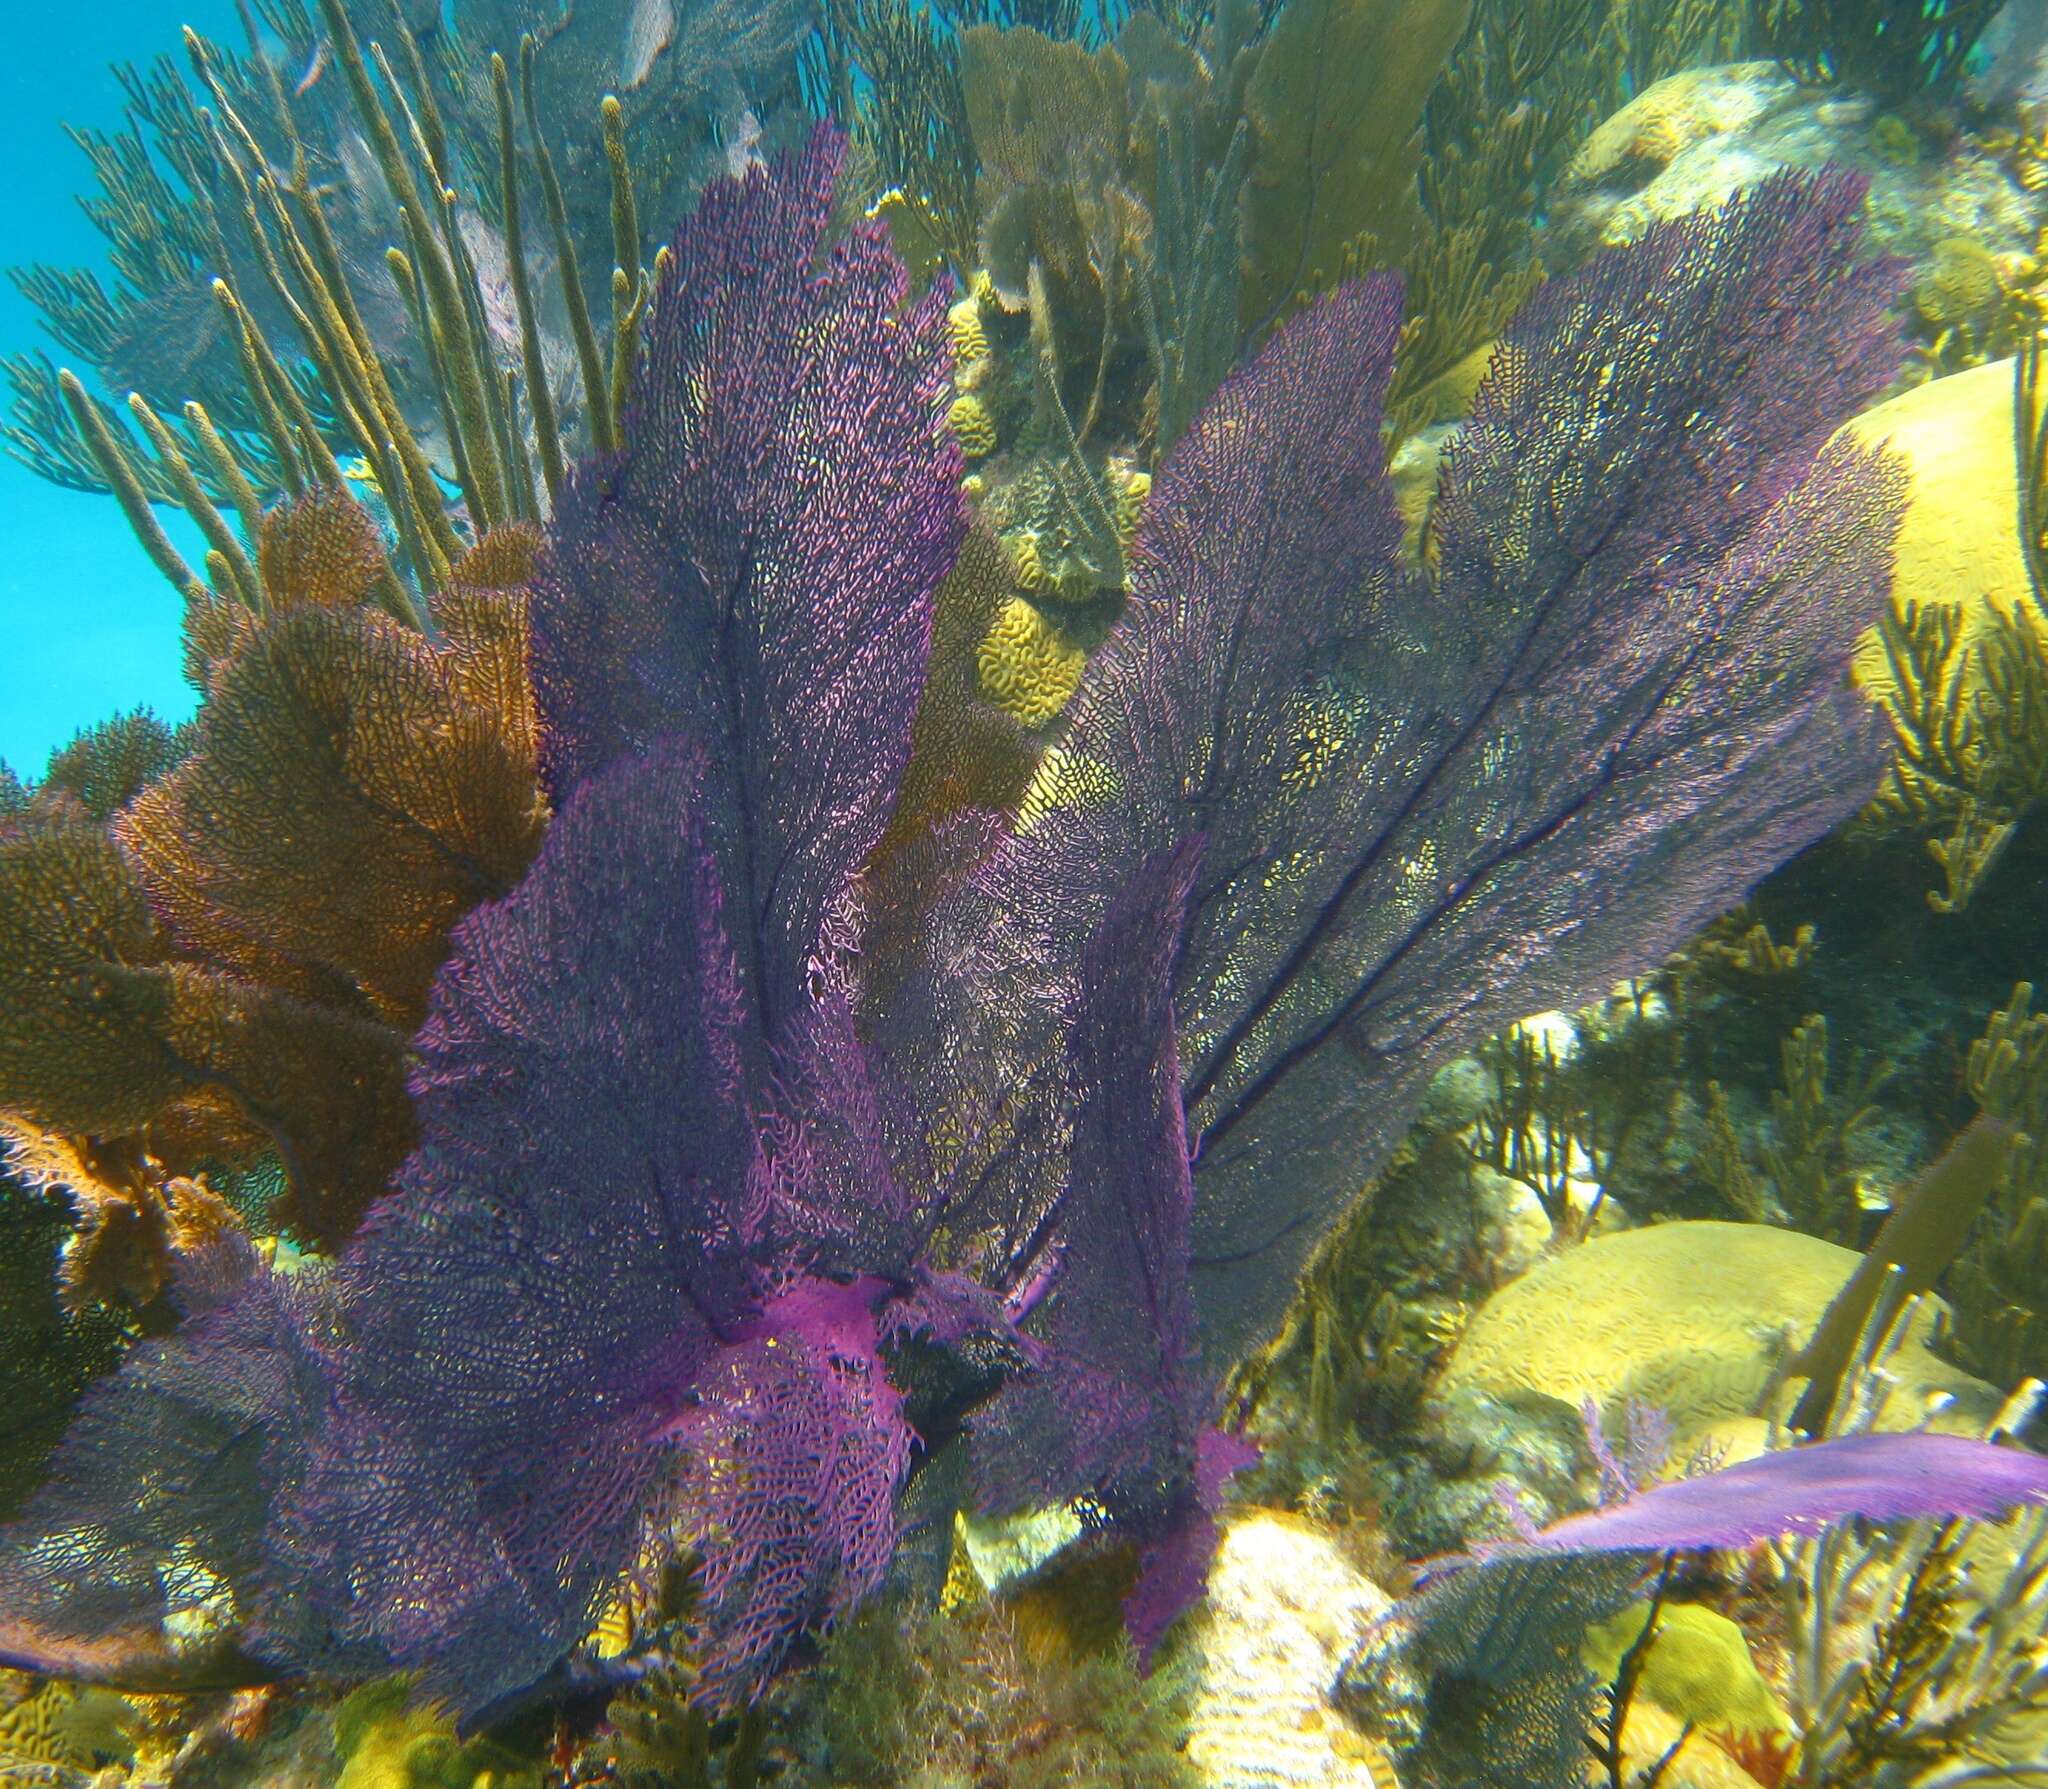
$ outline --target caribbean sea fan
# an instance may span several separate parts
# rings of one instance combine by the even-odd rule
[[[907,278],[880,225],[865,222],[828,247],[841,144],[824,131],[775,173],[715,183],[677,237],[628,411],[634,450],[616,463],[583,467],[564,498],[532,606],[532,669],[543,722],[543,775],[558,795],[618,756],[676,732],[711,743],[722,804],[717,841],[741,923],[742,967],[770,1021],[792,1007],[804,960],[815,949],[827,908],[882,835],[904,766],[930,639],[934,593],[951,566],[963,532],[958,453],[932,421],[949,367],[942,291],[908,305]]]
[[[1053,959],[1071,961],[1129,863],[1200,831],[1207,839],[1174,986],[1195,1185],[1192,1252],[1201,1345],[1215,1373],[1276,1322],[1307,1254],[1395,1141],[1436,1065],[1527,1011],[1581,1001],[1659,961],[1693,929],[1863,803],[1883,764],[1881,729],[1845,681],[1850,645],[1883,602],[1902,487],[1881,459],[1826,440],[1896,366],[1889,265],[1860,261],[1859,182],[1782,177],[1549,285],[1508,330],[1443,473],[1435,524],[1440,570],[1429,580],[1404,569],[1377,434],[1400,308],[1391,279],[1354,283],[1288,324],[1196,420],[1156,482],[1137,544],[1127,616],[1089,667],[1040,817],[982,878],[1006,924],[1040,928]]]
[[[1182,437],[1146,512],[1128,615],[1093,666],[1027,825],[952,813],[869,864],[899,791],[940,583],[960,541],[957,459],[934,425],[944,356],[941,299],[916,305],[873,224],[826,249],[838,144],[822,133],[802,155],[715,188],[681,236],[651,324],[628,455],[578,472],[559,510],[529,611],[544,775],[560,809],[525,881],[458,927],[416,1044],[420,1145],[339,1265],[248,1288],[94,1394],[0,1567],[0,1653],[48,1657],[53,1628],[147,1638],[172,1600],[233,1592],[248,1643],[279,1668],[410,1669],[465,1712],[536,1680],[573,1648],[644,1545],[687,1537],[707,1550],[707,1696],[748,1694],[806,1622],[833,1619],[881,1578],[919,1440],[979,1445],[988,1501],[1080,1496],[1148,1549],[1131,1622],[1149,1642],[1198,1585],[1222,1483],[1245,1450],[1209,1428],[1222,1366],[1279,1317],[1298,1265],[1396,1135],[1431,1067],[1490,1026],[1640,968],[1860,801],[1878,774],[1881,732],[1843,684],[1849,644],[1882,598],[1898,491],[1877,460],[1821,448],[1833,419],[1885,373],[1884,270],[1856,264],[1852,183],[1780,181],[1554,286],[1508,335],[1442,488],[1438,585],[1404,569],[1378,433],[1400,302],[1390,281],[1353,285],[1281,330]],[[912,1390],[894,1377],[911,1348],[965,1364]],[[915,887],[914,928],[886,904]]]

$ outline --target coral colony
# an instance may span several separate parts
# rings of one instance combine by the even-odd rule
[[[1882,456],[1829,438],[1894,372],[1893,265],[1861,255],[1857,180],[1785,176],[1549,283],[1508,328],[1440,478],[1432,571],[1407,563],[1380,437],[1402,307],[1392,276],[1357,279],[1289,318],[1193,417],[1158,474],[1130,555],[1130,603],[1083,676],[1068,731],[1015,812],[937,803],[894,832],[943,582],[973,545],[943,412],[952,362],[944,281],[917,300],[880,223],[834,224],[842,141],[822,126],[801,151],[713,183],[666,259],[628,395],[623,450],[572,469],[529,583],[534,733],[477,708],[494,589],[523,583],[532,544],[497,538],[516,576],[457,575],[437,598],[435,643],[355,610],[383,570],[301,507],[263,536],[267,586],[297,565],[353,565],[348,591],[247,618],[184,767],[124,819],[145,874],[177,875],[153,846],[236,810],[264,682],[377,655],[435,725],[445,809],[414,836],[448,892],[371,944],[295,931],[252,893],[279,865],[191,874],[185,909],[122,895],[129,923],[211,943],[246,1010],[355,1041],[359,1091],[398,1060],[383,1040],[407,1027],[415,1129],[293,1131],[287,1098],[215,1066],[282,1149],[383,1148],[404,1161],[344,1252],[295,1264],[218,1251],[173,1286],[185,1320],[92,1390],[0,1555],[0,1656],[131,1685],[402,1672],[470,1717],[549,1679],[651,1553],[701,1552],[702,1703],[744,1703],[805,1631],[843,1618],[890,1575],[909,1498],[1013,1511],[1068,1499],[1142,1551],[1127,1620],[1146,1651],[1200,1592],[1224,1485],[1254,1451],[1220,1424],[1224,1372],[1280,1320],[1304,1262],[1403,1131],[1434,1068],[1529,1010],[1583,1001],[1651,965],[1870,798],[1886,763],[1885,725],[1844,679],[1852,643],[1885,603],[1902,483]],[[1990,1511],[2048,1493],[2041,1461],[1982,1443],[1912,1434],[1821,1443],[1650,1491],[1468,1567],[1473,1583],[1529,1554],[1727,1544],[1845,1516]],[[343,967],[378,993],[374,1019],[321,1007]],[[533,762],[554,812],[534,851]]]

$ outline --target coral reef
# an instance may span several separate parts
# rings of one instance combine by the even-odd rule
[[[0,790],[1,1658],[104,1687],[0,1687],[0,1773],[76,1788],[1118,1784],[1226,1789],[1825,1789],[2021,1778],[2042,1756],[2043,1527],[2041,1455],[2047,1033],[2027,982],[2048,707],[2039,118],[2021,109],[2038,27],[2000,24],[2020,68],[1965,66],[1976,1],[1904,15],[1782,0],[1143,0],[1097,9],[1069,0],[589,0],[574,8],[261,2],[247,55],[193,41],[190,78],[138,77],[135,130],[90,146],[124,257],[119,294],[31,274],[82,377],[21,367],[25,454],[114,495],[184,605],[195,724],[123,716]],[[155,514],[170,502],[203,531],[190,562]]]
[[[2003,160],[1981,144],[1964,140],[1951,155],[1921,154],[1915,131],[1865,92],[1836,93],[1803,87],[1773,62],[1753,61],[1683,70],[1637,94],[1587,138],[1558,184],[1540,236],[1546,264],[1569,268],[1600,245],[1629,241],[1653,221],[1691,214],[1784,168],[1852,167],[1870,179],[1869,224],[1874,246],[1912,261],[1922,280],[1932,274],[1940,245],[1964,238],[1998,260],[2030,252],[2038,227],[2035,203]]]

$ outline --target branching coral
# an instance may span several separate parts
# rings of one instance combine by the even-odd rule
[[[1933,834],[1927,842],[1944,884],[1926,897],[1937,911],[1955,913],[1965,909],[2008,847],[2018,823],[2048,788],[2048,625],[2034,608],[2007,610],[1987,604],[1983,633],[1975,641],[1966,640],[1959,613],[1948,606],[1921,605],[1895,601],[1879,622],[1889,677],[1882,699],[1893,724],[1898,756],[1877,800],[1886,817]]]
[[[2048,1135],[2048,1017],[2031,1011],[2032,986],[2022,982],[1971,1048],[1967,1066],[1970,1089],[1982,1111],[2012,1127],[2017,1136],[2002,1180],[1945,1283],[1955,1309],[1955,1344],[1962,1360],[1996,1384],[2012,1388],[2028,1378],[2048,1378],[2048,1213],[2048,1155],[2041,1140]]]
[[[328,0],[315,12],[293,0],[239,57],[188,32],[189,83],[165,60],[144,76],[127,71],[132,121],[117,137],[85,139],[106,194],[87,206],[115,246],[118,287],[38,268],[17,276],[66,348],[117,386],[143,387],[128,403],[141,439],[76,376],[18,356],[12,448],[50,477],[116,492],[144,545],[180,592],[262,606],[260,536],[315,528],[312,511],[264,521],[264,503],[341,484],[339,454],[356,454],[381,496],[409,591],[372,534],[360,557],[378,567],[378,603],[407,622],[449,584],[453,562],[485,531],[537,519],[561,488],[564,434],[615,450],[615,412],[651,295],[626,144],[633,123],[697,121],[692,142],[666,133],[650,183],[679,202],[723,156],[703,128],[709,115],[737,126],[744,103],[729,85],[744,70],[756,104],[793,98],[801,7],[755,8],[739,30],[720,5],[642,6],[634,20],[650,33],[622,71],[611,66],[627,22],[618,6],[552,22],[517,6],[465,12],[462,31],[436,27],[427,46],[394,14],[389,45],[362,41],[363,9]],[[203,569],[186,566],[149,512],[155,501],[178,501],[207,536]],[[612,295],[609,367],[590,319],[581,265]],[[546,134],[567,116],[590,134],[559,174]],[[505,58],[476,47],[498,32],[519,63],[525,144]],[[317,76],[289,89],[278,56]],[[542,248],[525,222],[540,213],[549,225]]]
[[[1752,1221],[1768,1221],[1775,1214],[1765,1190],[1776,1199],[1775,1211],[1795,1227],[1838,1243],[1857,1244],[1863,1220],[1856,1175],[1848,1159],[1849,1142],[1874,1113],[1872,1097],[1890,1069],[1881,1063],[1866,1071],[1846,1098],[1829,1088],[1828,1028],[1824,1017],[1815,1013],[1786,1035],[1780,1044],[1781,1090],[1771,1096],[1771,1136],[1759,1151],[1762,1179],[1751,1170],[1718,1082],[1708,1087],[1708,1133],[1702,1166],[1706,1178],[1739,1213]]]
[[[0,1108],[32,1123],[108,1143],[126,1137],[175,1173],[246,1160],[266,1139],[281,1152],[293,1186],[284,1215],[326,1240],[344,1236],[412,1142],[402,1054],[456,919],[516,881],[540,834],[520,594],[463,586],[442,600],[442,643],[359,605],[389,575],[372,526],[349,497],[312,492],[265,523],[265,610],[196,602],[189,649],[209,698],[185,741],[138,721],[88,738],[58,758],[16,836],[0,843],[13,1047],[0,1047]],[[501,542],[460,563],[473,576],[521,575],[532,554]]]
[[[880,185],[898,193],[905,213],[960,279],[967,280],[979,262],[980,217],[975,190],[979,164],[968,118],[957,35],[946,29],[936,9],[901,0],[832,0],[825,10],[824,38],[830,63],[826,105],[851,129],[862,152],[873,162]],[[866,90],[855,97],[855,70]]]

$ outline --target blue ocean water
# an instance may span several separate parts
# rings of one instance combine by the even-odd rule
[[[145,703],[171,719],[189,714],[195,697],[179,673],[179,599],[144,557],[111,500],[61,490],[0,457],[0,637],[5,641],[5,669],[0,675],[0,758],[27,775],[39,774],[49,751],[95,720]],[[62,133],[63,122],[110,129],[120,122],[122,96],[109,65],[177,49],[182,24],[225,36],[235,27],[232,0],[104,0],[91,6],[9,7],[10,57],[0,64],[0,167],[6,168],[6,200],[0,208],[0,266],[28,262],[104,266],[102,240],[78,207],[75,195],[91,185],[86,158]],[[32,309],[9,284],[0,287],[0,346],[9,352],[55,347],[40,336]],[[182,516],[163,518],[188,554],[201,550]]]

